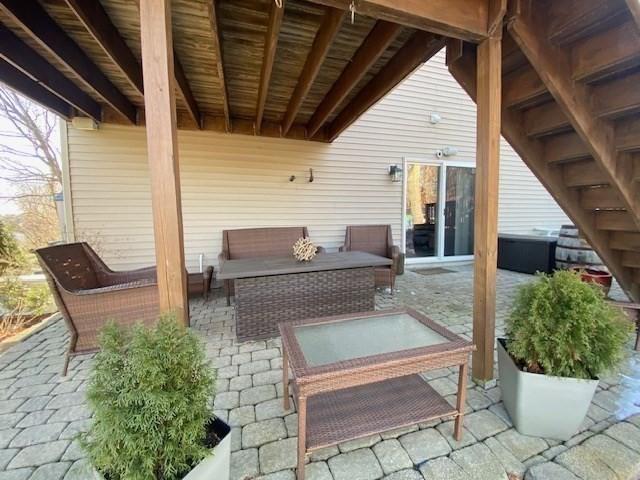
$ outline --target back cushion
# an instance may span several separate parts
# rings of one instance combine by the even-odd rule
[[[98,287],[97,278],[92,263],[86,254],[84,248],[80,245],[74,244],[46,248],[39,251],[40,256],[51,272],[57,282],[65,289],[70,291],[90,289]]]
[[[304,227],[282,227],[280,228],[263,228],[232,230],[227,231],[229,254],[230,259],[259,258],[287,256],[293,256],[293,244],[300,238],[304,236]]]
[[[382,226],[373,225],[371,226],[354,226],[350,227],[351,239],[350,249],[356,251],[361,251],[385,257],[388,255],[387,236],[387,226],[382,225]]]

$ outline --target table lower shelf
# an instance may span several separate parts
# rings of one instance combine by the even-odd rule
[[[442,417],[456,415],[457,411],[418,374],[390,379],[376,383],[329,392],[312,396],[307,399],[306,451],[325,447],[346,441]]]

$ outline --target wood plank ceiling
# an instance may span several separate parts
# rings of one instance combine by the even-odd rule
[[[201,128],[225,132],[331,141],[400,81],[444,46],[444,37],[393,23],[358,15],[352,24],[345,10],[299,0],[286,0],[282,9],[272,0],[174,0],[172,4],[175,84],[179,128]],[[79,115],[106,122],[144,124],[144,104],[140,48],[139,4],[134,0],[104,0],[93,2],[77,0],[0,0],[0,80],[14,87],[22,86],[22,92],[67,118]]]
[[[618,280],[637,302],[640,298],[640,24],[625,0],[538,0],[533,8],[523,3],[520,11],[513,10],[504,31],[502,65],[503,84],[502,107],[502,133],[582,232]],[[477,53],[472,45],[465,44],[462,53],[452,47],[448,52],[450,71],[471,96],[475,98],[475,69]]]
[[[448,28],[447,33],[476,42],[484,30],[493,31],[492,6],[505,6],[503,1],[438,0],[411,3],[414,15],[400,15],[393,0],[359,0],[355,23],[350,22],[347,0],[286,0],[282,10],[271,0],[172,0],[176,92],[179,127],[330,142],[404,78],[448,43],[449,69],[473,98],[475,94],[476,45],[443,38],[443,25],[458,21],[459,28]],[[640,18],[637,0],[510,0],[502,45],[502,133],[581,230],[623,286],[636,300],[640,300]],[[66,118],[81,114],[100,121],[144,124],[143,86],[141,81],[139,5],[136,0],[0,0],[0,79]]]

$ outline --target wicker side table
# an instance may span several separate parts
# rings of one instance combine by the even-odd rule
[[[299,321],[279,324],[283,348],[284,409],[289,410],[289,366],[292,372],[291,386],[298,413],[298,445],[297,480],[304,480],[305,457],[308,452],[358,438],[443,417],[455,417],[454,436],[459,441],[462,433],[469,354],[474,350],[473,344],[461,338],[417,312],[410,310],[396,310],[363,313]],[[460,367],[456,407],[452,406],[419,375],[424,371],[454,366]]]
[[[189,297],[203,295],[206,302],[209,298],[209,295],[214,273],[214,266],[208,266],[203,272],[193,273],[188,273],[188,293]]]

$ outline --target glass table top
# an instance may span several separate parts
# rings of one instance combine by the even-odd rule
[[[309,366],[313,367],[358,358],[445,343],[449,340],[406,313],[400,313],[375,317],[361,318],[332,323],[296,326],[293,330],[295,336]]]

